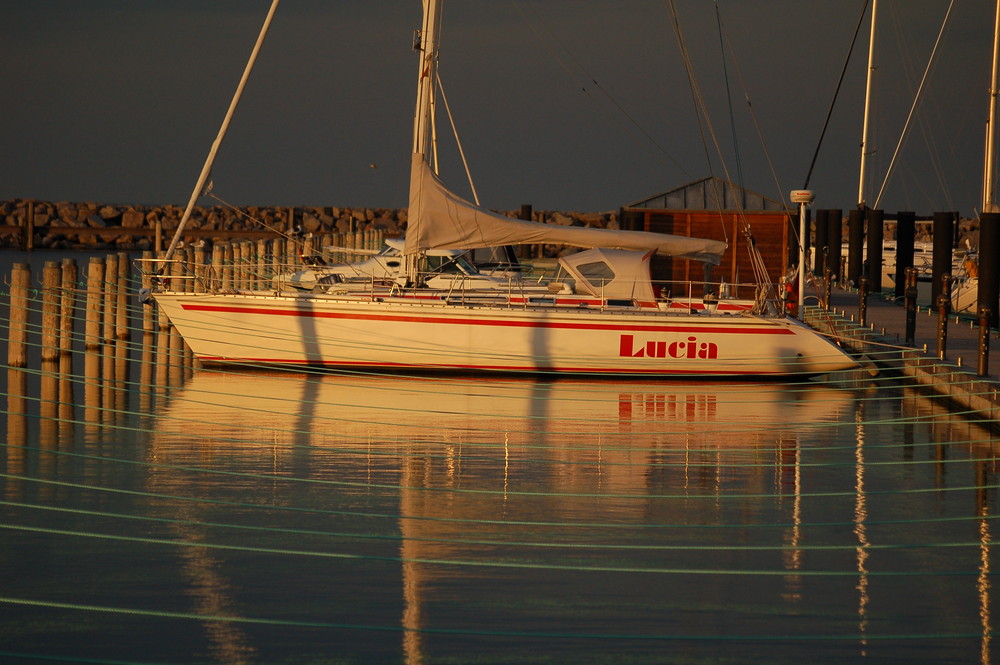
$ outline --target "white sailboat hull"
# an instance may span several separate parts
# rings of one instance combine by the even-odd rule
[[[753,377],[815,375],[855,367],[855,363],[838,348],[795,320],[728,314],[684,314],[630,309],[471,305],[441,301],[419,302],[402,298],[354,298],[328,295],[204,294],[160,292],[154,298],[197,357],[205,363],[463,371],[546,372],[587,375]]]

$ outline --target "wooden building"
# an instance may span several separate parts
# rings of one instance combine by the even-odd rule
[[[756,282],[748,246],[751,242],[756,244],[771,282],[776,283],[791,263],[797,262],[797,246],[793,229],[798,220],[796,208],[715,177],[709,177],[628,205],[620,213],[622,228],[720,240],[729,244],[720,265],[714,268],[706,281],[701,265],[696,262],[655,257],[653,264],[653,279],[675,282],[725,282],[731,285],[749,285],[739,290],[739,295],[749,297]]]

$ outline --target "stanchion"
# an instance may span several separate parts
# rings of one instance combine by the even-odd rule
[[[977,375],[983,377],[988,375],[990,327],[990,321],[992,314],[988,306],[982,305],[979,308],[977,313],[979,326],[978,330],[979,334]]]
[[[859,278],[859,325],[863,327],[866,325],[867,309],[867,301],[869,293],[869,280],[867,276],[861,275]]]
[[[940,281],[941,283],[939,292],[937,298],[938,322],[937,341],[937,355],[940,360],[944,360],[946,355],[948,324],[948,317],[951,311],[950,290],[950,274],[943,274]]]
[[[917,297],[918,293],[917,284],[917,273],[916,269],[912,267],[905,268],[905,287],[904,294],[905,316],[905,345],[909,346],[913,346],[915,342],[915,334],[917,307]]]

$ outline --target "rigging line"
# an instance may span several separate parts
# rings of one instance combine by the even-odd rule
[[[928,160],[939,189],[947,203],[947,210],[955,210],[954,198],[946,182],[945,167],[940,156],[942,152],[935,137],[935,133],[931,133],[929,118],[931,114],[940,126],[949,126],[948,122],[943,121],[933,96],[924,102],[922,112],[918,117],[920,133],[924,144],[928,151]],[[900,16],[894,5],[890,5],[890,16],[893,21],[896,46],[908,80],[914,80],[912,59],[910,51],[911,42],[898,37],[905,32],[900,29]],[[969,126],[968,115],[969,109],[974,103],[971,97],[966,104],[962,119],[953,125],[961,127]],[[912,182],[919,182],[920,178],[915,173],[911,165],[905,162],[900,165],[904,168],[904,174],[910,176]],[[961,166],[965,160],[957,157],[953,169],[957,173],[959,181],[965,182]],[[919,192],[925,200],[928,207],[937,205],[928,194],[925,188],[921,187]],[[901,185],[904,202],[911,199],[906,181]],[[948,141],[947,145],[951,150],[950,154],[955,157],[955,141]],[[974,199],[975,195],[966,198]]]
[[[464,150],[457,129],[450,106],[447,99],[439,71],[438,71],[436,80],[438,88],[452,131],[453,136],[463,164],[475,204],[480,206],[480,201],[475,186]]]
[[[720,8],[716,0],[715,5],[715,10],[717,27],[724,79],[727,102],[736,168],[737,182],[742,188],[745,184],[743,175],[741,157],[732,99],[731,84],[729,76],[727,59],[725,55],[726,51],[723,27]],[[741,204],[745,208],[745,194],[741,198]]]
[[[885,176],[873,205],[876,209],[894,170],[897,157],[906,138],[912,118],[921,99],[921,95],[948,22],[955,0],[951,0],[947,9],[923,74],[908,115]]]
[[[859,20],[833,96],[818,142],[803,185],[803,189],[808,189],[809,185],[820,150],[832,116],[833,110],[840,92],[847,70],[856,43],[868,8],[869,0],[864,0],[863,6]]]
[[[693,67],[688,49],[684,38],[674,0],[668,0],[668,6],[672,19],[672,24],[684,64],[695,112],[707,164],[710,175],[714,175],[711,156],[708,146],[705,124],[707,123],[707,118],[703,118],[703,101],[693,75]]]
[[[512,4],[544,47],[556,60],[566,75],[571,79],[577,78],[564,60],[555,50],[551,44],[557,44],[570,59],[572,63],[595,87],[629,122],[641,135],[655,147],[657,151],[688,178],[694,177],[631,115],[624,108],[589,72],[573,55],[545,22],[535,14],[533,20],[527,16],[524,9],[518,0],[510,0]],[[589,95],[591,91],[584,85],[579,87],[583,93]],[[539,34],[538,24],[544,28],[546,35]]]
[[[759,140],[780,200],[783,205],[787,205],[785,194],[776,171],[772,157],[768,149],[764,134],[749,94],[748,89],[739,64],[739,60],[733,50],[732,43],[723,27],[723,34],[726,35],[725,44],[732,60],[741,89],[744,93],[744,97]]]

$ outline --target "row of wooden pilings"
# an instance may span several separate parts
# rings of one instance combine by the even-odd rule
[[[847,256],[842,256],[843,234],[843,215],[840,209],[815,211],[815,251],[812,256],[812,271],[819,279],[830,273],[839,285],[859,287],[863,278],[867,278],[871,289],[880,292],[885,223],[885,211],[867,208],[850,210],[847,220]],[[977,313],[984,309],[992,328],[1000,328],[1000,212],[983,212],[979,216],[978,261],[977,267],[979,275]],[[931,218],[933,246],[931,302],[936,306],[945,274],[951,275],[955,248],[959,247],[959,216],[957,212],[935,212]],[[896,273],[901,275],[914,264],[916,214],[911,211],[896,212]],[[900,299],[904,297],[905,281],[897,278],[893,294]]]
[[[271,289],[276,275],[303,268],[302,256],[324,256],[328,262],[357,260],[362,254],[376,251],[385,240],[381,232],[366,231],[353,234],[336,234],[292,240],[281,238],[254,241],[215,242],[210,249],[204,244],[181,246],[162,274],[171,278],[171,289],[204,292],[208,290]],[[40,292],[33,285],[31,266],[26,263],[14,264],[10,277],[10,299],[7,361],[9,367],[26,367],[28,362],[29,334],[34,326],[28,321],[35,296],[40,295],[41,319],[38,344],[43,362],[57,360],[73,351],[77,304],[81,297],[79,268],[75,259],[67,258],[58,261],[46,261],[42,270]],[[135,298],[140,287],[149,288],[153,274],[163,267],[153,252],[143,252],[139,261],[142,281],[134,280],[128,253],[120,252],[89,259],[82,296],[85,301],[84,347],[90,351],[110,342],[130,339],[133,323],[129,314],[138,306]],[[150,333],[169,327],[169,322],[150,305],[142,308],[140,331]]]

